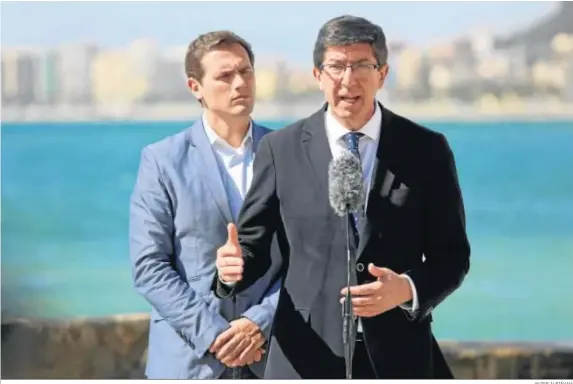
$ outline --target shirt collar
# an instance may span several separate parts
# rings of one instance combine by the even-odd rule
[[[357,131],[361,133],[375,141],[377,141],[380,135],[382,119],[382,111],[378,102],[375,102],[375,112],[369,121]],[[346,134],[350,132],[350,130],[341,125],[334,117],[331,113],[329,109],[327,109],[325,119],[327,132],[329,137],[336,141],[340,139]]]
[[[253,124],[251,119],[249,124],[249,128],[239,148],[233,148],[212,129],[204,115],[203,114],[202,119],[203,126],[209,142],[211,146],[222,146],[231,149],[235,151],[239,149],[244,149],[253,142]]]

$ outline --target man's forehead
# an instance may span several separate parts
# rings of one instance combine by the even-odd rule
[[[363,44],[353,44],[341,46],[334,46],[328,47],[325,51],[324,58],[334,60],[348,60],[359,61],[371,59],[375,58],[374,53],[372,47],[368,44]]]
[[[207,66],[206,70],[214,73],[219,72],[235,71],[244,69],[245,68],[250,67],[249,61],[241,60],[233,63],[229,62],[222,62],[220,61]]]
[[[214,50],[208,53],[204,56],[202,61],[206,68],[217,70],[231,70],[247,66],[250,62],[248,56],[241,55],[236,52],[231,51],[222,49],[223,50]]]

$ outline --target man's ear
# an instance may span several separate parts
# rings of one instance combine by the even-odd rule
[[[389,72],[389,66],[388,64],[384,64],[379,70],[380,75],[381,75],[379,84],[379,88],[380,90],[383,86]]]
[[[187,83],[190,90],[197,100],[201,101],[202,99],[202,89],[201,85],[198,80],[189,77]]]
[[[321,90],[322,92],[323,88],[321,81],[321,78],[322,74],[321,70],[315,67],[314,69],[313,67],[313,75],[316,80],[320,90]]]

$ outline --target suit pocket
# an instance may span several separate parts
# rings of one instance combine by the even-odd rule
[[[391,203],[395,206],[398,207],[402,207],[406,203],[410,190],[409,188],[402,183],[399,187],[399,188],[392,190],[389,198]]]

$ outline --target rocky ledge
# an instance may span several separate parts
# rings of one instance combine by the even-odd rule
[[[2,323],[2,379],[116,379],[143,378],[146,356],[149,316],[138,314],[97,319],[76,319],[68,321],[10,320]],[[514,343],[460,342],[440,341],[441,345],[456,377],[460,379],[573,379],[573,343]]]

